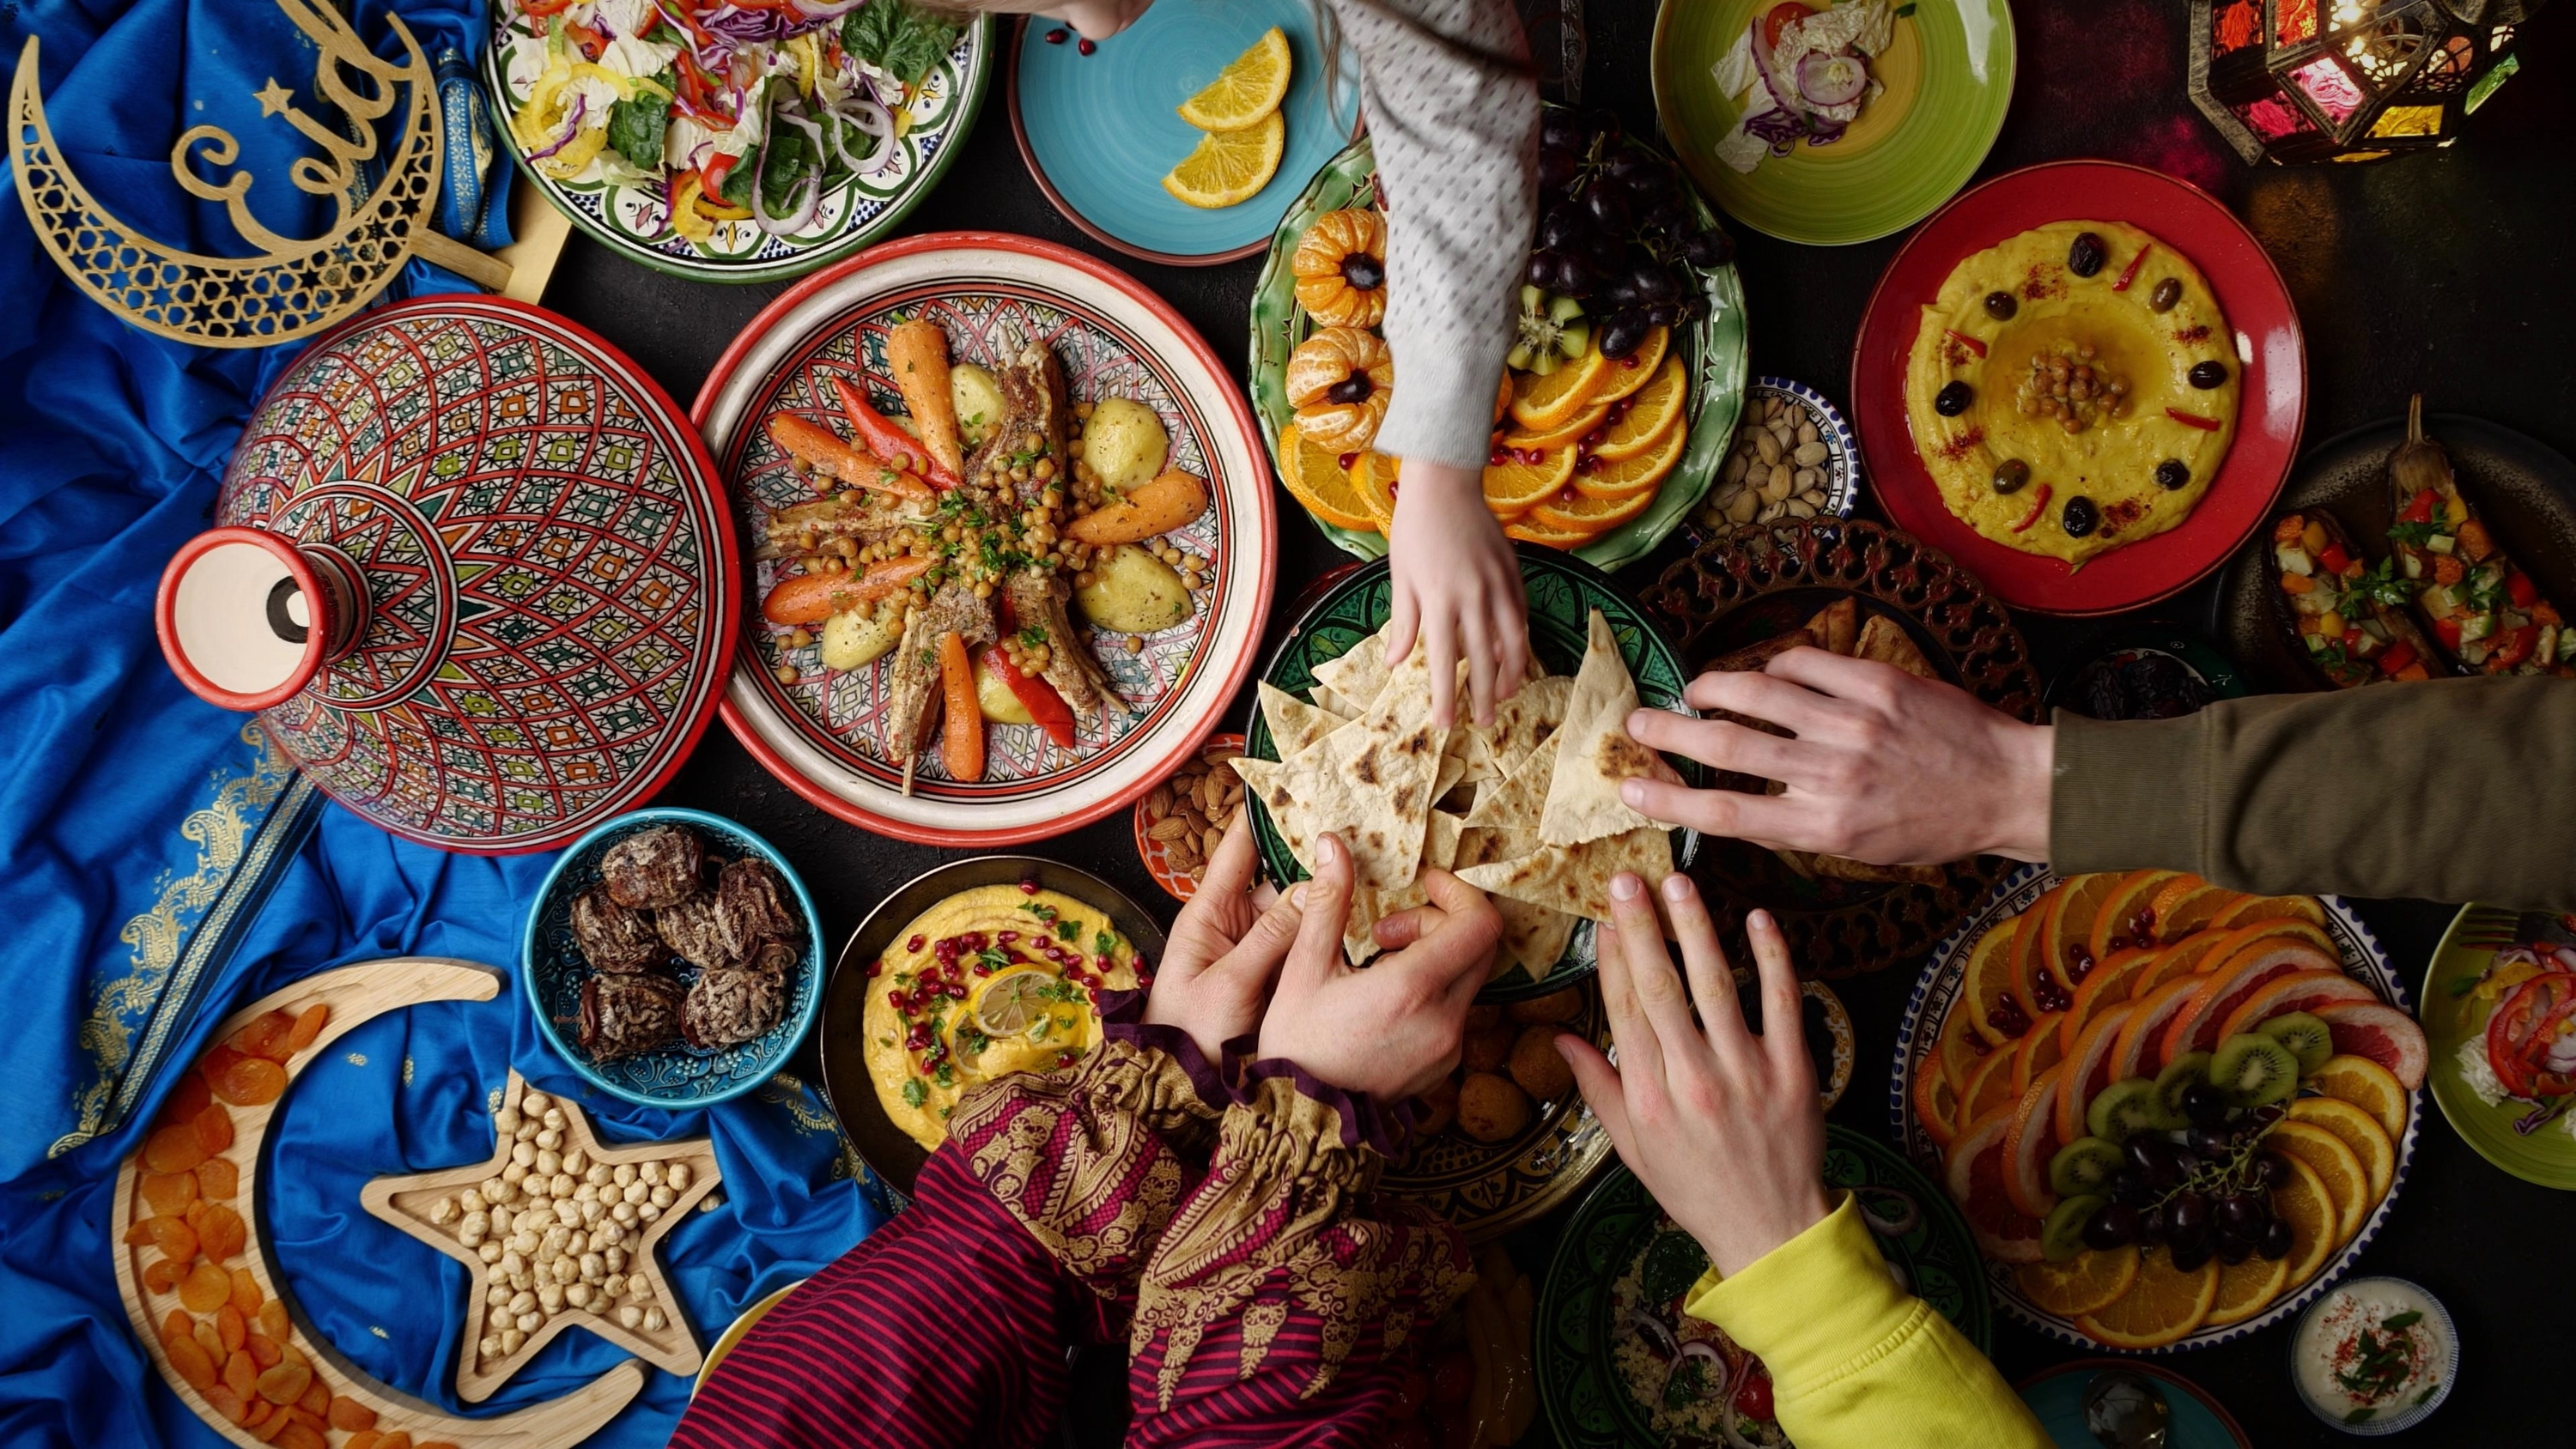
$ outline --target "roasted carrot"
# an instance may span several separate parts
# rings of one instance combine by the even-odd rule
[[[1064,530],[1069,537],[1096,546],[1138,541],[1170,531],[1197,518],[1207,508],[1208,492],[1204,482],[1190,473],[1174,468],[1129,491],[1124,498],[1074,520]]]
[[[952,778],[965,783],[980,780],[986,763],[983,724],[971,664],[962,636],[956,631],[943,632],[938,646],[944,704],[944,716],[941,752],[943,763]]]
[[[782,625],[816,624],[857,603],[892,596],[929,568],[932,560],[925,556],[909,555],[871,565],[863,574],[801,574],[781,580],[762,602],[762,614],[769,622]]]
[[[933,461],[952,476],[963,475],[963,455],[951,388],[950,363],[945,336],[937,324],[919,318],[896,326],[886,335],[885,360],[908,411]]]
[[[866,488],[905,498],[926,499],[934,496],[930,486],[903,466],[909,459],[887,461],[841,440],[830,430],[795,414],[774,415],[766,426],[773,441],[793,457],[823,475],[851,486]]]

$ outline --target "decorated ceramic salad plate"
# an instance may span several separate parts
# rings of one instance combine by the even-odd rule
[[[959,21],[904,0],[807,0],[757,7],[689,0],[494,0],[484,73],[499,137],[524,175],[579,228],[623,258],[698,281],[757,282],[798,276],[848,255],[893,228],[943,176],[974,122],[990,78],[996,23],[989,17]]]
[[[712,371],[694,412],[727,478],[754,561],[747,587],[746,646],[723,712],[753,754],[807,800],[865,829],[924,844],[997,845],[1053,836],[1125,807],[1196,750],[1252,667],[1271,591],[1276,523],[1250,412],[1196,333],[1130,277],[1060,246],[998,234],[942,233],[885,243],[799,285],[756,318]]]
[[[1632,1173],[1616,1165],[1570,1220],[1542,1287],[1535,1327],[1535,1360],[1541,1400],[1556,1442],[1572,1449],[1660,1449],[1679,1442],[1786,1445],[1773,1410],[1773,1384],[1765,1365],[1718,1329],[1681,1311],[1709,1263],[1699,1244],[1672,1222]],[[1906,1289],[1924,1299],[1982,1351],[1991,1339],[1991,1305],[1969,1230],[1938,1189],[1889,1148],[1849,1129],[1828,1125],[1824,1169],[1827,1186],[1852,1193],[1884,1259]]]
[[[2474,904],[2464,907],[2442,939],[2426,971],[2420,1011],[2429,1046],[2432,1096],[2457,1132],[2487,1160],[2516,1177],[2547,1187],[2576,1190],[2576,1078],[2576,1038],[2560,1035],[2556,1024],[2576,1012],[2576,924],[2576,915],[2516,912]]]
[[[1350,140],[1358,123],[1358,68],[1347,54],[1329,61],[1314,9],[1298,0],[1167,0],[1144,10],[1127,29],[1103,40],[1084,39],[1064,23],[1041,16],[1017,24],[1011,55],[1009,102],[1015,140],[1035,180],[1060,212],[1095,240],[1139,259],[1175,265],[1213,265],[1257,254],[1304,182]]]
[[[1793,242],[1827,245],[1867,242],[1910,226],[1949,199],[1976,171],[2000,131],[2015,84],[2015,30],[2005,0],[1839,0],[1811,5],[1798,0],[1723,0],[1706,4],[1665,2],[1658,11],[1651,63],[1657,115],[1694,181],[1726,214],[1755,229]]]
[[[1548,106],[1542,115],[1541,229],[1516,296],[1516,329],[1482,480],[1485,503],[1510,536],[1612,571],[1643,557],[1684,522],[1723,466],[1746,389],[1745,314],[1730,241],[1660,151],[1606,128],[1601,114]],[[1255,292],[1251,316],[1250,390],[1282,482],[1329,539],[1360,558],[1383,557],[1399,482],[1397,461],[1371,446],[1399,379],[1382,335],[1387,227],[1370,142],[1363,137],[1330,161],[1280,223]]]
[[[1550,677],[1532,680],[1483,727],[1467,722],[1451,732],[1432,788],[1408,809],[1389,796],[1380,815],[1404,831],[1407,817],[1420,817],[1425,863],[1464,870],[1490,858],[1477,854],[1482,844],[1510,836],[1517,802],[1536,810],[1552,783],[1543,766],[1533,794],[1505,788],[1561,721],[1577,674],[1594,645],[1596,618],[1642,705],[1685,712],[1681,661],[1633,603],[1599,572],[1551,550],[1523,547],[1518,556],[1528,602],[1531,657]],[[1344,699],[1336,689],[1366,675],[1364,660],[1381,657],[1380,633],[1390,617],[1392,584],[1382,560],[1356,569],[1326,590],[1301,618],[1266,667],[1239,769],[1245,772],[1257,845],[1267,875],[1282,884],[1306,878],[1277,810],[1261,790],[1257,770],[1266,762],[1292,758],[1338,728],[1359,728],[1369,713],[1370,699]],[[1547,995],[1591,975],[1596,965],[1592,921],[1515,900],[1507,914],[1505,951],[1514,958],[1479,998],[1489,1005]],[[1700,849],[1697,831],[1670,831],[1670,860],[1685,867]],[[1706,767],[1684,759],[1674,763],[1686,781],[1705,785]],[[1372,952],[1361,923],[1348,944],[1355,961]]]
[[[1963,194],[1914,232],[1881,279],[1859,330],[1852,365],[1853,416],[1879,497],[1891,520],[1960,561],[2014,608],[2090,616],[2134,608],[2177,593],[2216,568],[2265,521],[2298,450],[2307,392],[2303,337],[2288,290],[2259,242],[2215,197],[2149,168],[2088,160],[2049,163],[2006,174]]]
[[[712,717],[733,651],[742,575],[723,489],[694,431],[652,378],[592,334],[543,310],[500,298],[439,296],[369,311],[312,342],[259,402],[226,471],[209,530],[179,550],[161,582],[156,623],[166,657],[194,693],[226,708],[258,712],[264,729],[327,794],[376,827],[439,848],[496,855],[557,847],[652,795],[681,764]]]
[[[2136,1353],[2224,1343],[2289,1317],[2341,1278],[2387,1219],[2413,1150],[2428,1047],[2384,952],[2346,905],[2335,897],[2242,895],[2183,872],[2144,871],[2059,877],[2035,865],[2009,877],[1934,955],[1901,1023],[1889,1103],[1904,1150],[1961,1205],[2006,1312],[2059,1340]]]

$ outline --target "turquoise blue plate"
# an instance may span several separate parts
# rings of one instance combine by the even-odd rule
[[[1010,64],[1010,110],[1015,140],[1031,172],[1057,209],[1092,238],[1130,255],[1168,265],[1212,265],[1254,255],[1266,247],[1279,220],[1313,175],[1349,143],[1358,122],[1358,68],[1345,48],[1330,105],[1326,98],[1324,54],[1308,0],[1158,0],[1130,27],[1083,55],[1071,29],[1041,16],[1020,22]],[[1293,51],[1290,87],[1282,108],[1286,134],[1282,165],[1262,192],[1231,208],[1190,207],[1165,192],[1160,181],[1193,150],[1202,134],[1175,111],[1274,25],[1284,30]],[[1048,34],[1061,30],[1065,39],[1049,44]]]
[[[2018,1386],[2020,1395],[2058,1449],[2099,1449],[2099,1442],[2086,1427],[2082,1401],[2083,1392],[2097,1372],[2117,1369],[2147,1377],[2161,1391],[2169,1409],[2167,1449],[2249,1449],[2250,1441],[2226,1410],[2196,1385],[2174,1373],[2130,1359],[2087,1359],[2052,1368]]]

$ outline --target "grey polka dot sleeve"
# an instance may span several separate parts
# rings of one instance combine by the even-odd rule
[[[1492,411],[1513,329],[1516,287],[1533,231],[1539,102],[1523,32],[1510,0],[1328,0],[1362,69],[1362,99],[1388,218],[1388,307],[1383,330],[1393,356],[1396,384],[1376,447],[1395,456],[1479,468],[1489,454]]]

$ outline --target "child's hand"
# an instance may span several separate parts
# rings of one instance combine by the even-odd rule
[[[1474,470],[1427,462],[1405,464],[1389,541],[1394,598],[1387,638],[1390,666],[1406,658],[1418,636],[1427,650],[1432,692],[1432,723],[1445,728],[1455,723],[1456,663],[1467,662],[1473,713],[1478,722],[1491,722],[1495,703],[1516,694],[1527,673],[1526,600],[1514,550],[1483,501],[1481,479]]]

